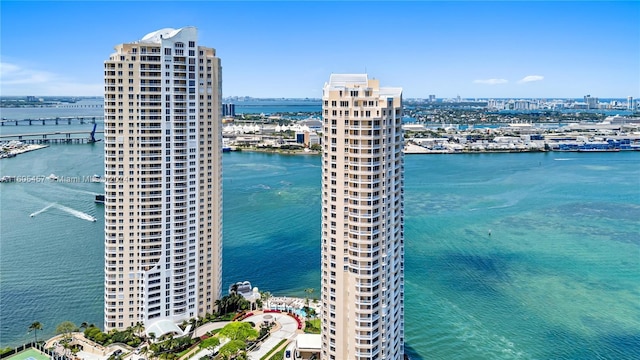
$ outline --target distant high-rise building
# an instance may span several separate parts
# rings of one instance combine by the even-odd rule
[[[633,111],[634,109],[633,97],[631,96],[630,95],[627,99],[627,109]]]
[[[214,312],[215,301],[221,296],[222,247],[221,174],[221,65],[214,49],[198,45],[196,27],[178,29],[167,28],[150,33],[137,41],[117,45],[114,52],[104,64],[105,94],[104,105],[105,131],[105,264],[104,331],[126,328],[140,322],[158,337],[175,328],[173,324]]]
[[[436,102],[436,95],[429,95],[429,102]]]
[[[322,360],[403,359],[404,349],[404,170],[402,116],[402,88],[381,88],[378,80],[371,79],[365,74],[333,74],[323,88],[323,118],[324,126],[322,188],[322,290]]]
[[[597,109],[598,107],[598,98],[594,97],[591,97],[591,95],[587,95],[585,96],[584,97],[584,101],[586,104],[587,109]]]
[[[222,115],[226,117],[234,117],[235,115],[235,104],[231,103],[226,103],[222,105]]]

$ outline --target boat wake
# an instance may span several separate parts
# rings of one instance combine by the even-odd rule
[[[44,212],[55,205],[57,204],[53,203],[52,203],[42,209],[30,214],[30,217],[34,217]]]
[[[57,208],[74,216],[81,219],[93,222],[96,222],[97,220],[96,218],[90,215],[80,211],[61,205],[57,204],[55,204],[56,208]]]
[[[65,188],[65,190],[66,190],[79,193],[85,194],[94,195],[94,196],[99,194],[100,193],[88,191],[75,189],[71,188]]]

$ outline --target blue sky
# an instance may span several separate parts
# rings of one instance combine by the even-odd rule
[[[523,1],[473,2],[454,1],[374,2],[366,1],[344,2],[262,2],[85,1],[81,2],[59,1],[38,2],[1,0],[0,5],[0,95],[103,95],[103,64],[116,44],[138,40],[148,33],[166,27],[196,26],[199,31],[199,44],[216,48],[223,65],[223,96],[286,97],[320,97],[322,87],[332,73],[366,73],[381,80],[382,86],[403,86],[405,98],[424,97],[434,93],[438,98],[456,97],[471,98],[505,97],[518,98],[550,97],[557,98],[581,97],[588,94],[599,98],[640,96],[640,2],[527,2]]]

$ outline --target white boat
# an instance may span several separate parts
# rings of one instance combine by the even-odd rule
[[[102,177],[96,174],[95,174],[91,177],[90,181],[96,183],[103,182],[103,181]]]
[[[58,177],[54,174],[53,173],[49,175],[48,178],[49,180],[53,181],[57,181],[58,179]]]

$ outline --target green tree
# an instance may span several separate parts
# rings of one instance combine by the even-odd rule
[[[220,345],[220,339],[217,337],[209,337],[201,342],[199,345],[200,348],[210,350],[212,354],[217,346]]]
[[[258,335],[258,331],[253,328],[252,325],[246,322],[233,322],[228,324],[218,332],[219,336],[223,336],[232,340],[239,340],[243,342],[256,339]]]
[[[33,331],[34,333],[35,341],[37,344],[37,331],[43,329],[43,327],[41,323],[37,321],[34,321],[29,327],[29,332]]]
[[[231,358],[231,356],[236,354],[240,351],[246,349],[246,344],[244,341],[240,340],[231,340],[219,349],[219,353],[223,358],[227,359]]]
[[[61,323],[56,327],[56,333],[59,334],[63,334],[65,339],[69,339],[71,337],[71,333],[78,330],[77,326],[72,322],[70,321],[65,321]]]

